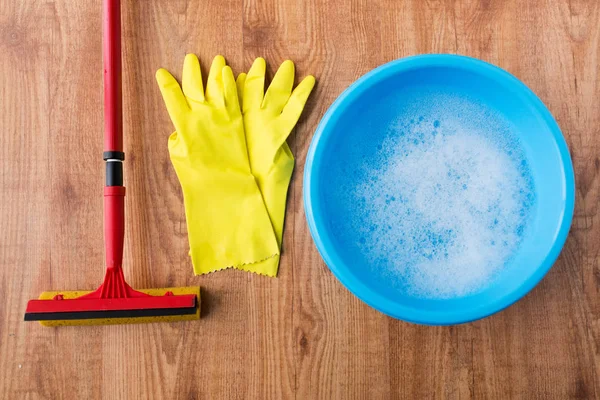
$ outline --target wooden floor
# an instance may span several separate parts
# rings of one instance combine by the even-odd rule
[[[127,211],[126,274],[133,287],[201,285],[203,292],[202,321],[193,323],[50,329],[22,321],[26,301],[47,289],[94,289],[103,275],[102,192],[103,179],[102,132],[101,0],[3,0],[0,4],[0,292],[0,399],[55,399],[76,397],[86,399],[352,399],[356,398],[457,399],[600,399],[600,3],[596,0],[498,1],[292,0],[123,0]],[[487,60],[517,75],[543,99],[560,124],[572,152],[577,182],[577,202],[571,234],[558,261],[546,278],[525,298],[507,310],[479,322],[453,327],[424,327],[393,320],[368,307],[343,288],[320,259],[308,231],[302,203],[302,171],[309,142],[325,110],[348,85],[375,66],[400,57],[429,52],[461,53]],[[279,278],[271,279],[231,270],[194,278],[188,258],[183,204],[179,184],[168,157],[166,140],[172,128],[154,80],[154,72],[161,65],[179,74],[185,52],[196,52],[206,67],[214,55],[223,54],[236,73],[248,69],[254,57],[265,56],[271,73],[286,57],[296,61],[298,75],[315,74],[318,84],[290,141],[297,160],[288,207],[283,254]]]

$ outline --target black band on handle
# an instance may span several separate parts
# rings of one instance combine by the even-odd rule
[[[106,186],[123,186],[123,165],[122,161],[114,161],[108,161],[104,164],[106,164]]]
[[[120,151],[107,151],[103,152],[103,158],[105,161],[109,159],[114,159],[123,161],[125,158],[125,153]]]

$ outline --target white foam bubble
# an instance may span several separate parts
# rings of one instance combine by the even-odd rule
[[[439,108],[434,105],[420,117],[391,123],[389,134],[379,147],[376,162],[369,158],[361,167],[362,178],[345,194],[353,214],[363,216],[354,219],[354,230],[359,232],[357,245],[361,248],[370,265],[383,270],[388,278],[398,278],[410,295],[428,298],[451,298],[471,294],[484,288],[513,255],[520,242],[533,199],[531,178],[517,138],[509,132],[499,118],[460,100],[446,99],[457,104]],[[458,108],[463,115],[456,114]]]

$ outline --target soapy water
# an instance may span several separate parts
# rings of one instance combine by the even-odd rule
[[[341,230],[352,233],[351,237],[374,273],[409,295],[421,298],[440,299],[461,297],[482,291],[508,263],[523,238],[535,199],[531,175],[517,136],[511,130],[510,124],[488,109],[467,99],[441,95],[436,97],[438,102],[419,106],[417,113],[407,112],[402,114],[413,116],[390,121],[387,131],[370,156],[363,156],[352,172],[345,171],[345,176],[353,176],[358,179],[345,181],[335,196],[349,216]]]

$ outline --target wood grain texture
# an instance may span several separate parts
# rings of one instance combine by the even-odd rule
[[[0,399],[57,399],[71,397],[91,399],[391,399],[600,399],[600,20],[600,3],[596,0],[409,0],[304,0],[123,0],[124,95],[127,199],[126,274],[134,287],[203,286],[203,319],[198,323],[47,329],[21,321],[26,301],[46,289],[93,289],[102,278],[102,93],[100,0],[3,0],[0,4],[0,187],[0,321]],[[350,83],[372,68],[398,57],[431,52],[461,53],[491,62],[516,75],[537,93],[555,116],[570,146],[576,174],[577,198],[573,227],[564,250],[551,272],[528,296],[507,310],[479,322],[453,327],[422,327],[390,319],[366,306],[341,286],[323,263],[312,242],[304,217],[301,176],[310,139],[325,110]],[[154,81],[154,71],[161,66],[179,74],[185,52],[197,53],[205,69],[215,54],[223,54],[236,73],[247,69],[256,56],[266,57],[270,75],[285,58],[295,60],[299,77],[313,73],[318,84],[290,141],[298,162],[290,191],[280,275],[277,280],[230,270],[195,278],[187,257],[186,229],[180,186],[168,159],[166,140],[172,128]]]

